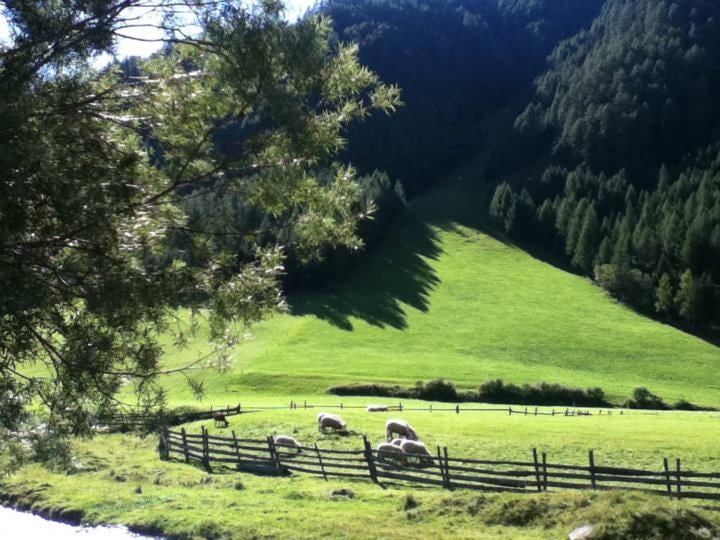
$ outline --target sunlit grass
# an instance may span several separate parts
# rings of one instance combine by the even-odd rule
[[[322,394],[331,385],[354,382],[377,382],[407,384],[438,377],[449,379],[466,388],[475,388],[486,379],[501,378],[514,383],[552,382],[579,387],[600,386],[618,404],[630,396],[633,388],[644,385],[670,402],[681,398],[705,405],[720,405],[720,350],[703,340],[644,317],[615,302],[590,281],[560,269],[490,235],[483,217],[487,194],[484,189],[471,188],[470,178],[461,171],[462,180],[445,183],[417,202],[381,246],[342,282],[330,285],[325,290],[289,296],[294,314],[277,316],[251,329],[252,336],[236,350],[234,369],[224,374],[204,373],[207,403],[225,404],[275,397],[281,399]],[[167,364],[177,366],[208,350],[202,335],[185,351],[168,350]],[[188,404],[194,401],[182,375],[165,379],[173,404]]]

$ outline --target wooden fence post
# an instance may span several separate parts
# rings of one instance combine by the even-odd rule
[[[447,447],[443,447],[445,473],[447,484],[448,489],[452,489],[451,478],[450,468],[449,463],[448,451]]]
[[[663,466],[666,479],[667,483],[668,496],[672,499],[672,482],[670,474],[668,459],[666,458],[667,457],[663,458]]]
[[[457,415],[458,414],[460,413],[460,405],[458,404],[457,403],[455,411]]]
[[[589,449],[589,468],[591,479],[591,485],[593,490],[597,489],[595,470],[594,451]]]
[[[680,458],[676,458],[676,469],[677,491],[677,497],[679,501],[682,498],[681,491],[681,460]]]
[[[207,429],[202,425],[202,434],[203,456],[203,464],[206,469],[210,470],[209,442]]]
[[[437,446],[437,456],[443,484],[443,487],[448,488],[448,484],[447,480],[446,473],[443,463],[442,451],[440,446]]]
[[[169,430],[167,426],[162,426],[160,434],[159,447],[158,445],[161,460],[168,460],[170,456],[170,449]]]
[[[512,408],[513,407],[508,407],[508,412],[510,417],[511,416],[513,411]]]
[[[540,475],[540,471],[538,457],[538,453],[536,448],[532,449],[533,456],[533,460],[535,472],[537,488],[538,491],[542,491],[542,485]]]
[[[317,443],[314,444],[314,445],[316,453],[322,473],[324,480],[327,481],[327,475],[324,466],[323,462],[322,457],[318,448]]]
[[[363,436],[364,448],[364,453],[365,457],[368,467],[370,478],[372,482],[376,483],[378,482],[377,473],[371,446],[367,436]]]
[[[185,428],[181,428],[181,433],[183,450],[184,458],[186,463],[189,463],[189,452],[188,448],[186,432]]]
[[[528,409],[526,406],[524,410],[524,415],[527,416],[528,414]]]
[[[548,484],[547,461],[547,456],[546,452],[542,452],[542,456],[543,478],[543,491],[547,492]]]
[[[270,456],[275,466],[278,475],[280,475],[282,471],[282,467],[280,457],[276,447],[275,442],[272,436],[268,436],[267,440]]]

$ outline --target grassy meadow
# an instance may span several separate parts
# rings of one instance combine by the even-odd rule
[[[339,398],[325,393],[330,385],[363,382],[403,384],[443,377],[468,390],[493,377],[520,384],[545,381],[579,387],[600,386],[614,402],[622,402],[638,386],[645,386],[668,401],[684,398],[702,405],[720,405],[720,350],[711,344],[666,325],[648,319],[613,301],[591,282],[544,261],[495,236],[486,221],[487,189],[476,187],[471,166],[413,204],[387,238],[345,281],[290,297],[291,310],[251,328],[228,373],[202,372],[206,395],[202,402],[195,401],[182,374],[163,378],[170,406],[288,405],[291,400],[316,404],[395,403],[382,398]],[[270,478],[225,470],[212,475],[188,464],[158,461],[155,436],[103,435],[73,442],[80,465],[69,474],[31,464],[0,484],[2,498],[55,516],[80,517],[89,522],[121,523],[182,538],[387,538],[488,538],[539,539],[562,538],[579,525],[596,522],[607,538],[628,538],[638,530],[685,530],[689,527],[714,527],[719,517],[693,506],[632,493],[551,493],[539,496],[497,495],[394,486],[383,489],[366,481],[328,481],[300,474],[287,478]],[[660,470],[663,457],[683,459],[684,467],[703,471],[720,470],[720,413],[706,413],[615,411],[612,416],[569,417],[521,416],[493,413],[412,412],[372,414],[354,408],[342,411],[352,433],[348,438],[318,434],[314,420],[319,409],[289,409],[232,416],[231,427],[243,439],[289,433],[305,443],[331,448],[360,448],[362,434],[379,443],[387,416],[401,416],[413,424],[429,447],[447,446],[451,456],[529,460],[532,448],[547,452],[550,463],[586,464],[588,449],[594,449],[597,465],[642,466]],[[175,350],[167,337],[166,367],[183,366],[207,350],[202,331],[187,349]],[[331,496],[340,487],[354,490],[354,498]],[[191,432],[199,432],[201,422],[185,426]],[[404,401],[406,407],[429,405]]]
[[[71,474],[50,471],[36,464],[27,467],[0,486],[0,490],[10,501],[59,517],[81,517],[88,522],[120,523],[184,538],[387,538],[391,531],[394,538],[463,538],[562,539],[575,528],[586,523],[598,524],[609,538],[628,538],[643,525],[663,532],[684,530],[698,519],[706,528],[720,523],[718,514],[699,507],[635,493],[558,492],[541,495],[487,494],[392,484],[382,488],[364,480],[327,480],[298,473],[288,478],[266,477],[220,469],[209,474],[197,467],[174,461],[158,461],[155,436],[101,435],[91,441],[75,441],[78,466]],[[707,470],[720,468],[718,415],[677,413],[580,417],[529,417],[487,413],[407,412],[402,415],[414,424],[428,444],[448,445],[451,454],[529,459],[532,446],[548,451],[550,462],[584,464],[588,448],[595,448],[597,465],[622,464],[661,468],[661,457],[681,456],[685,467]],[[258,412],[231,418],[231,428],[244,437],[263,437],[269,434],[291,433],[301,441],[329,448],[359,448],[363,432],[375,442],[380,441],[387,413],[370,414],[360,410],[343,410],[352,434],[347,437],[319,434],[315,427],[315,410]],[[334,490],[351,489],[355,497],[333,496]],[[228,435],[228,431],[205,424],[212,433]],[[201,423],[187,425],[188,432],[199,432]]]
[[[537,258],[494,235],[486,219],[488,188],[476,186],[475,167],[469,166],[414,203],[387,238],[344,282],[328,284],[325,289],[290,296],[291,313],[277,316],[252,328],[245,343],[238,348],[232,372],[203,374],[208,403],[266,402],[321,395],[332,385],[357,382],[410,384],[439,377],[451,380],[461,387],[471,389],[488,379],[500,378],[518,384],[544,381],[582,387],[601,386],[613,401],[621,404],[637,386],[646,386],[669,402],[682,398],[703,405],[720,406],[720,349],[696,337],[644,317],[610,298],[590,281]],[[174,367],[187,363],[205,350],[205,336],[201,335],[186,350],[176,351],[168,344],[168,364]],[[196,404],[183,376],[165,379],[172,405]]]

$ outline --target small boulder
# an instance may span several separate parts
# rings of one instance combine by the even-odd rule
[[[571,532],[568,536],[568,540],[587,540],[591,539],[596,528],[594,525],[584,525],[577,528]]]
[[[353,499],[355,496],[355,492],[348,488],[344,488],[338,489],[332,491],[331,498],[342,498]]]

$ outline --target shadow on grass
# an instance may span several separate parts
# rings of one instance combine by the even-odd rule
[[[429,311],[429,295],[440,282],[428,259],[437,260],[442,252],[437,233],[410,210],[400,220],[372,255],[364,259],[346,282],[341,285],[327,287],[327,291],[300,294],[290,299],[292,315],[313,315],[347,331],[353,331],[352,318],[356,318],[378,327],[407,328],[405,306],[424,312]]]

